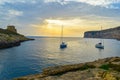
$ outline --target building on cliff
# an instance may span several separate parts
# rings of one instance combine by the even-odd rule
[[[7,28],[7,30],[17,33],[17,31],[14,25],[8,25]]]

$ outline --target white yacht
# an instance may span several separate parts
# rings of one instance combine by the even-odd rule
[[[101,26],[100,37],[100,42],[99,43],[95,45],[95,47],[100,49],[104,49],[104,44],[102,38],[102,34],[101,30],[102,32],[102,28]]]

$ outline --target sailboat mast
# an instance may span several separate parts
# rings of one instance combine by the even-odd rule
[[[63,26],[62,24],[61,31],[61,43],[63,40]]]
[[[102,25],[101,28],[101,35],[100,33],[101,37],[101,42],[104,46],[104,42],[102,38],[103,38],[102,35],[103,37],[102,32]]]
[[[100,37],[100,41],[102,44],[102,27],[101,25]]]
[[[100,35],[102,40],[102,27],[101,25],[101,30]]]
[[[103,45],[104,45],[104,42],[102,30],[102,25],[101,28],[101,37]]]

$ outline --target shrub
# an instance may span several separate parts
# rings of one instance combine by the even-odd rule
[[[109,70],[110,66],[109,68],[109,64],[104,64],[99,67],[100,68],[105,70]]]

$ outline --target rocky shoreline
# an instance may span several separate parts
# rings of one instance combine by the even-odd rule
[[[33,39],[29,39],[27,40],[16,41],[10,42],[0,42],[0,49],[4,49],[13,47],[18,46],[20,46],[21,42],[32,40],[35,40]]]
[[[1,42],[0,45],[0,49],[11,48],[9,47],[19,46],[20,44],[20,42],[15,42],[7,43]]]
[[[82,63],[78,64],[66,65],[51,67],[49,67],[45,69],[43,69],[43,72],[39,74],[31,75],[27,76],[14,79],[15,80],[120,80],[120,57],[111,57],[109,58],[101,59],[91,62]]]
[[[15,26],[11,25],[7,26],[7,29],[0,29],[0,49],[4,49],[9,48],[16,46],[19,46],[21,42],[32,40],[33,40],[35,39],[31,39],[26,37],[25,36],[18,33],[17,34],[17,29],[16,31]]]

